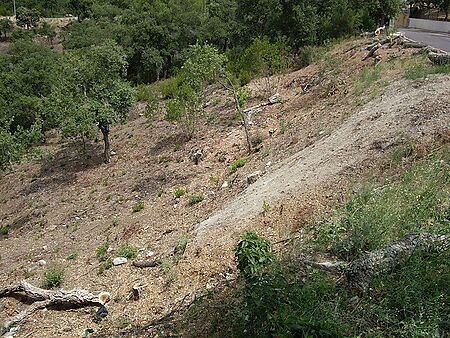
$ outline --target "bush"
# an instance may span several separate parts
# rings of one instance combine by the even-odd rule
[[[241,167],[245,166],[245,165],[247,161],[246,159],[241,159],[237,160],[231,164],[229,169],[230,173],[233,173],[237,171],[237,169],[241,168]]]
[[[192,195],[189,201],[189,205],[194,205],[199,203],[203,201],[204,200],[204,196],[202,195]]]
[[[64,275],[65,273],[63,268],[57,267],[50,267],[45,271],[44,275],[43,284],[43,288],[48,289],[52,289],[60,286],[62,283],[64,279]]]
[[[141,201],[137,202],[137,203],[133,205],[132,210],[134,213],[139,212],[143,210],[145,206],[144,201]]]
[[[119,248],[117,252],[117,256],[119,257],[123,257],[129,259],[135,258],[136,257],[138,253],[138,249],[134,246],[127,243],[123,243]]]

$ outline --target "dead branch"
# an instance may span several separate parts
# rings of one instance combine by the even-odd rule
[[[382,46],[381,43],[377,42],[376,45],[373,46],[363,60],[364,61],[373,56],[376,51]]]
[[[147,260],[133,261],[132,264],[134,266],[140,268],[156,267],[162,264],[162,263],[160,259],[150,259],[152,260]]]
[[[280,98],[279,94],[276,94],[272,96],[265,102],[264,102],[252,107],[244,109],[243,112],[245,113],[249,113],[263,107],[275,104],[281,102],[281,98]]]
[[[7,297],[11,297],[19,299],[21,301],[28,301],[33,303],[29,307],[15,316],[5,322],[1,328],[2,333],[9,331],[10,328],[24,321],[29,316],[38,310],[46,308],[63,309],[67,309],[94,306],[102,306],[109,301],[109,293],[106,298],[101,296],[103,294],[95,295],[85,290],[79,289],[69,290],[71,291],[63,290],[55,291],[42,289],[34,286],[25,281],[20,282],[0,289],[0,298]]]

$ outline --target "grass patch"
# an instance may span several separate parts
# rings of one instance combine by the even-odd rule
[[[6,234],[7,236],[10,230],[9,226],[1,226],[0,229],[0,235],[6,236]]]
[[[78,254],[77,252],[73,252],[69,254],[66,259],[69,260],[74,260],[78,258]]]
[[[193,195],[191,196],[189,201],[189,205],[194,205],[199,203],[203,201],[204,200],[204,196],[200,194],[198,195]]]
[[[450,74],[450,65],[435,65],[430,62],[425,56],[420,56],[413,59],[409,66],[406,68],[405,78],[412,80],[416,80],[418,79],[425,78],[430,75],[437,74]]]
[[[126,243],[123,243],[119,248],[117,252],[117,256],[119,257],[123,257],[128,259],[132,259],[136,257],[138,253],[138,249],[134,246],[130,244]]]
[[[247,159],[238,159],[230,165],[229,169],[230,173],[234,173],[235,172],[240,168],[244,167],[247,162]]]
[[[108,250],[110,246],[110,244],[108,240],[106,241],[96,248],[96,255],[99,261],[105,261],[108,257]]]
[[[176,198],[181,198],[187,191],[186,189],[182,188],[178,188],[176,189],[174,194]]]
[[[54,266],[52,266],[47,269],[44,274],[43,279],[43,288],[48,289],[52,289],[60,286],[63,282],[65,273],[63,268]]]
[[[111,258],[107,258],[106,260],[101,263],[99,268],[98,273],[100,275],[104,273],[105,271],[111,269],[113,265],[112,260]]]
[[[137,202],[137,203],[133,205],[132,210],[134,213],[142,211],[144,209],[145,205],[144,201],[141,201]]]

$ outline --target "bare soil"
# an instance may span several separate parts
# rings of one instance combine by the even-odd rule
[[[364,41],[351,41],[337,47],[331,54],[339,63],[332,67],[324,63],[270,79],[270,89],[264,79],[249,84],[254,94],[249,106],[256,104],[275,92],[281,93],[282,103],[270,106],[253,115],[252,137],[262,140],[262,149],[251,155],[247,154],[243,128],[233,112],[232,104],[219,89],[211,88],[211,103],[193,139],[186,139],[180,127],[155,116],[151,122],[143,116],[143,104],[138,105],[127,124],[112,129],[112,142],[115,155],[109,165],[101,163],[101,140],[88,145],[84,154],[80,144],[61,139],[57,133],[50,133],[43,148],[54,155],[50,158],[25,162],[0,177],[0,225],[11,227],[10,234],[0,239],[0,286],[23,279],[40,286],[46,267],[38,264],[39,259],[65,268],[66,275],[62,287],[111,292],[110,315],[102,324],[92,323],[94,309],[36,312],[14,337],[80,337],[86,328],[94,328],[110,337],[117,332],[128,332],[130,327],[139,327],[166,314],[183,299],[190,298],[203,289],[210,289],[236,274],[232,250],[243,230],[252,229],[275,241],[289,237],[294,232],[301,235],[303,225],[321,217],[323,213],[343,198],[346,189],[380,165],[382,159],[397,145],[410,140],[426,141],[447,133],[450,119],[450,76],[443,75],[415,81],[400,79],[405,69],[393,70],[388,79],[391,83],[380,90],[380,95],[371,100],[370,92],[355,95],[354,76],[363,68],[372,65],[373,60],[361,61],[366,52],[353,46],[363,45]],[[144,258],[151,251],[164,262],[159,268],[137,269],[129,263],[98,273],[101,264],[96,257],[96,248],[107,240],[111,243],[111,258],[122,243],[131,243],[140,249],[139,257]],[[2,299],[0,303],[0,319],[8,317],[27,306],[10,299]],[[393,57],[405,58],[411,53],[398,50],[382,52],[383,62]],[[132,286],[137,283],[144,286],[141,298],[135,302],[129,297]],[[241,158],[247,158],[248,163],[234,174],[229,171],[230,163]],[[178,263],[173,263],[174,249],[187,242],[187,248]],[[260,169],[264,173],[254,184],[248,185],[246,176]],[[190,155],[198,149],[203,153],[203,159],[195,166]],[[205,198],[201,203],[190,205],[190,196],[202,194]],[[144,201],[144,210],[132,212],[133,205]],[[180,199],[173,195],[178,188],[188,189]],[[354,103],[357,99],[367,102],[362,107]],[[308,90],[302,90],[307,83],[314,83]],[[154,336],[149,330],[144,336]],[[270,206],[263,210],[264,201]],[[221,188],[225,180],[229,186]]]

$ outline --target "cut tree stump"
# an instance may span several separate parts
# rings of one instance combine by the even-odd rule
[[[8,332],[10,328],[22,322],[29,316],[38,310],[46,308],[61,309],[68,309],[92,306],[103,306],[109,301],[110,297],[108,293],[93,294],[83,289],[65,290],[54,291],[42,289],[34,286],[25,281],[20,282],[0,289],[0,298],[11,297],[18,299],[19,301],[32,303],[28,308],[6,321],[0,329],[0,334]]]

